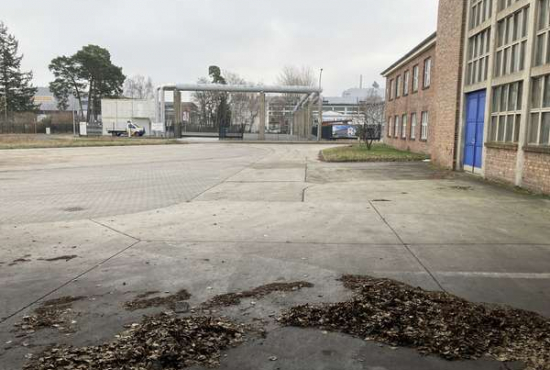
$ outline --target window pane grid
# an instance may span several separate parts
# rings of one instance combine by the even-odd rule
[[[490,28],[470,37],[468,44],[467,78],[466,82],[469,85],[485,81],[487,80],[489,55],[490,51]]]
[[[531,110],[528,139],[529,144],[548,146],[550,145],[550,74],[532,79],[531,100]]]
[[[497,23],[497,45],[495,63],[495,77],[503,76],[523,70],[525,67],[525,57],[528,34],[528,21],[529,7],[525,7]]]
[[[539,66],[550,63],[550,0],[539,0],[538,2],[539,10],[537,22],[537,32],[535,48],[534,66]]]
[[[519,131],[521,119],[522,99],[523,81],[499,86],[493,88],[493,92],[489,136],[491,142],[503,142],[516,143],[519,139]]]

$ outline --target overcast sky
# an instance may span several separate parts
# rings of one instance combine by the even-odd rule
[[[214,64],[239,74],[248,81],[274,85],[278,74],[284,65],[310,66],[316,71],[324,67],[323,85],[326,95],[339,95],[347,88],[358,87],[360,74],[364,76],[365,85],[371,85],[375,80],[384,85],[380,72],[436,30],[437,0],[172,0],[0,0],[0,19],[20,41],[20,50],[24,55],[23,68],[34,71],[35,85],[45,86],[53,79],[47,67],[53,57],[72,54],[85,44],[97,44],[111,51],[113,63],[123,67],[125,75],[141,74],[152,77],[155,84],[174,82],[196,82],[199,77],[206,75],[208,66]]]

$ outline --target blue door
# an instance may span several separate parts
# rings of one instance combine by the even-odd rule
[[[483,90],[467,94],[466,99],[466,119],[465,140],[464,161],[464,165],[474,168],[482,168],[483,139],[484,137],[484,124],[486,92],[487,91]]]

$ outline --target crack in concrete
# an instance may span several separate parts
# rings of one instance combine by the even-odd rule
[[[142,241],[136,240],[133,243],[126,247],[109,257],[95,264],[95,265],[74,277],[47,293],[13,313],[5,317],[0,318],[0,324],[2,324],[20,313],[55,293],[67,286],[76,280],[86,275],[99,267],[104,264],[120,255],[133,247]]]
[[[447,291],[441,284],[437,279],[433,273],[429,270],[415,253],[410,249],[409,245],[405,243],[401,237],[393,227],[389,223],[383,216],[375,206],[372,201],[369,201],[370,204],[381,219],[388,227],[398,239],[403,246],[409,253],[419,264],[430,276],[436,284],[442,291],[447,292]]]

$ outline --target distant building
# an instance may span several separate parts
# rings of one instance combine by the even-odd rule
[[[55,112],[59,112],[58,102],[54,95],[48,87],[38,87],[37,92],[34,97],[35,103],[40,105],[38,110],[42,113]],[[69,98],[67,111],[79,111],[80,107],[78,101],[74,96],[70,96]],[[83,107],[82,107],[84,112],[87,110],[88,100],[86,99],[82,99]]]
[[[355,115],[360,114],[361,105],[371,98],[375,98],[383,102],[385,97],[384,89],[380,88],[350,88],[352,89],[345,90],[340,97],[323,97],[323,109],[325,112],[332,111],[347,115]]]

